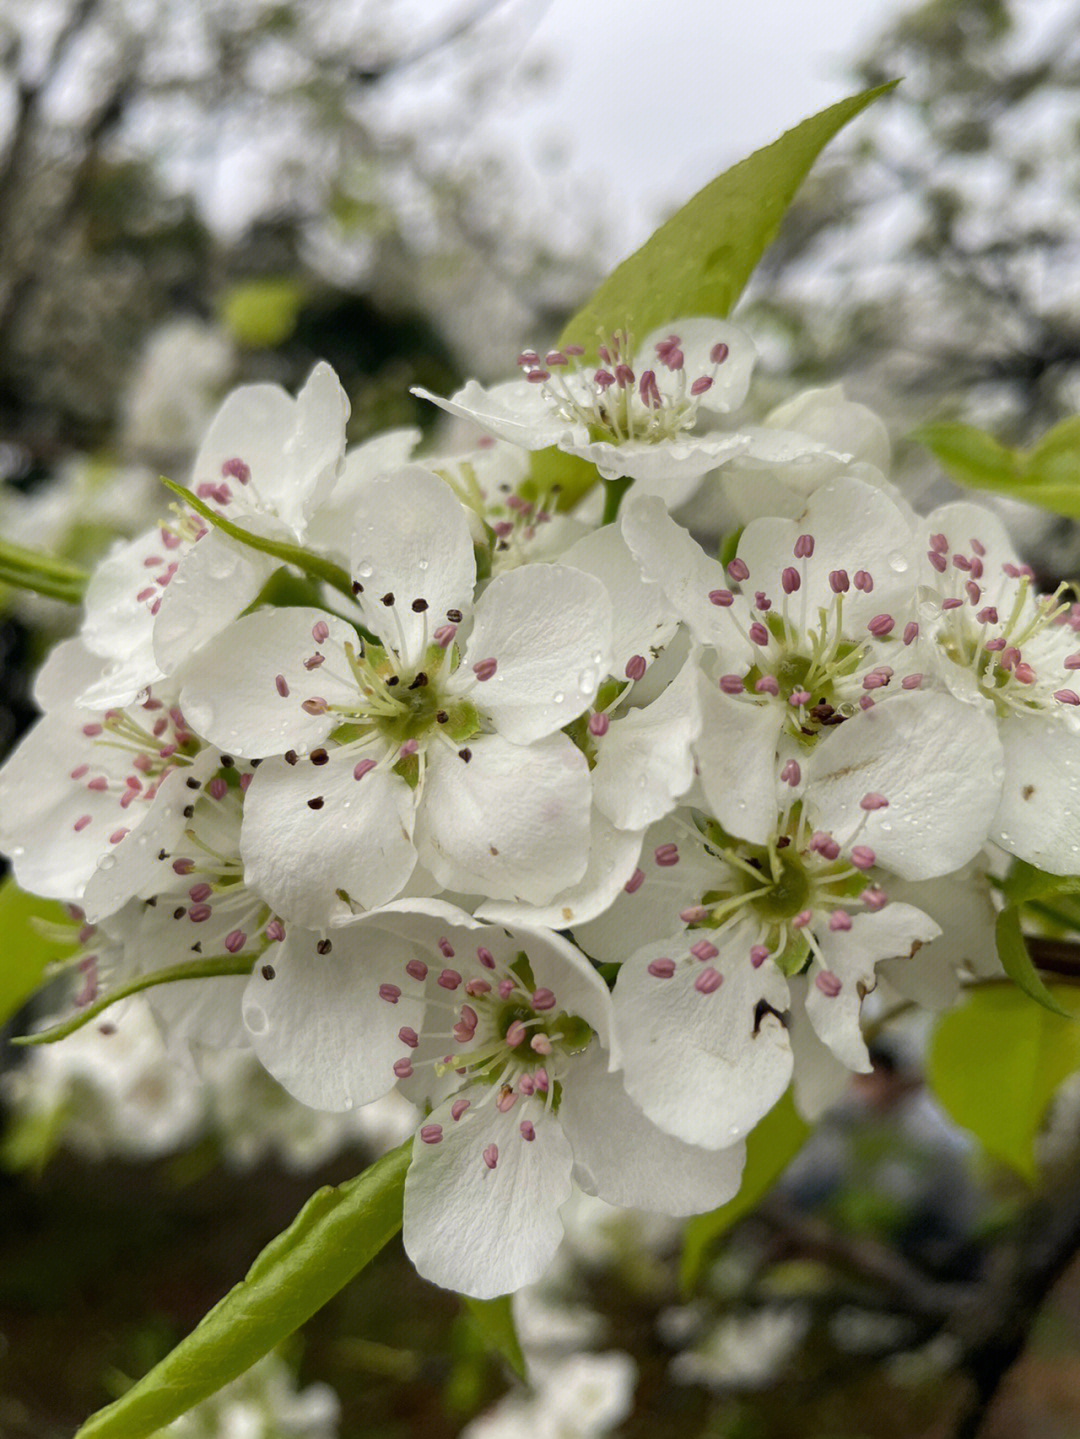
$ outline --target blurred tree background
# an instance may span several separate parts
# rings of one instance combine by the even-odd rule
[[[0,0],[0,529],[85,560],[119,527],[140,528],[158,504],[155,473],[181,478],[216,402],[237,381],[271,378],[295,390],[316,358],[329,358],[352,399],[351,439],[391,426],[427,424],[411,383],[446,392],[466,376],[506,374],[523,343],[543,344],[595,282],[600,223],[584,183],[554,169],[538,187],[499,149],[475,145],[476,117],[497,108],[530,8],[492,1],[432,9],[388,0]],[[564,1263],[516,1305],[520,1332],[535,1373],[554,1373],[576,1351],[618,1351],[633,1358],[634,1409],[551,1431],[549,1414],[497,1417],[476,1434],[609,1433],[613,1424],[631,1439],[1076,1439],[1080,1435],[1080,1088],[1074,1078],[1037,1102],[1025,1091],[1033,1159],[1023,1175],[951,1124],[924,1087],[925,1033],[885,1031],[874,1071],[800,1151],[784,1179],[756,1206],[689,1228],[582,1207],[571,1215]],[[842,379],[885,416],[899,441],[897,477],[913,494],[940,483],[924,451],[902,441],[913,425],[937,416],[967,418],[1011,443],[1031,443],[1080,400],[1080,3],[1059,0],[940,0],[901,14],[852,69],[862,84],[905,77],[815,171],[756,276],[742,313],[763,351],[762,408],[805,385]],[[21,1067],[9,1049],[6,1136],[0,1150],[0,1437],[57,1439],[161,1357],[244,1270],[310,1192],[353,1173],[384,1141],[374,1127],[295,1145],[306,1121],[265,1078],[212,1076],[213,1112],[146,1062],[108,1096],[97,1060]],[[456,1300],[417,1281],[398,1245],[309,1325],[287,1358],[303,1381],[334,1385],[344,1439],[456,1436],[509,1386]],[[29,720],[27,667],[64,620],[54,608],[5,596],[0,658],[6,660],[2,744]],[[1072,525],[1012,514],[1042,571],[1068,578],[1078,558]],[[990,1102],[1011,1113],[1028,1076],[981,1060]],[[799,1151],[802,1130],[790,1115],[768,1128],[764,1160]]]

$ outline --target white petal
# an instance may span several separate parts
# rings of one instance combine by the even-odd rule
[[[704,862],[701,846],[686,843],[683,831],[669,818],[651,827],[645,838],[640,861],[640,869],[624,880],[610,907],[589,922],[580,921],[574,927],[576,939],[589,954],[603,963],[622,963],[643,946],[670,935],[677,926],[680,910],[700,900],[715,875],[715,863]],[[659,865],[654,856],[675,843],[680,857],[675,865]]]
[[[392,474],[379,476],[357,489],[354,498],[350,547],[352,571],[364,588],[358,599],[367,626],[380,636],[386,646],[400,652],[407,664],[418,663],[433,631],[446,622],[446,610],[471,608],[475,579],[475,562],[468,522],[460,502],[444,482],[422,466],[410,465]],[[421,613],[412,607],[415,601],[427,602]],[[385,596],[393,596],[390,606],[383,602]]]
[[[403,983],[404,965],[417,951],[398,934],[383,929],[374,915],[333,931],[331,952],[319,954],[317,934],[290,926],[283,942],[270,948],[255,966],[244,996],[243,1015],[255,1051],[264,1066],[293,1097],[315,1109],[339,1112],[379,1099],[397,1084],[393,1066],[404,1051],[397,1034],[404,1025],[420,1031],[425,1011],[423,989]],[[402,992],[394,1004],[380,997],[382,985],[393,985]]]
[[[310,714],[302,708],[304,701],[318,696],[331,704],[356,705],[357,689],[347,678],[349,671],[343,648],[348,642],[355,650],[360,644],[355,630],[345,622],[319,609],[297,608],[264,609],[241,618],[223,632],[192,667],[179,699],[185,717],[197,732],[227,752],[249,758],[260,758],[294,749],[302,754],[325,739],[340,721],[334,714]],[[326,665],[308,671],[303,662],[318,653],[326,655]],[[330,634],[321,644],[313,638],[313,626],[325,624]]]
[[[733,624],[728,611],[709,602],[709,593],[728,590],[730,582],[722,566],[707,555],[691,536],[668,515],[662,503],[654,497],[631,495],[622,510],[621,527],[629,548],[639,562],[644,580],[660,585],[677,614],[686,622],[696,643],[717,647],[722,653],[733,650],[742,656],[750,649]]]
[[[986,714],[943,693],[912,692],[895,696],[845,722],[818,743],[807,765],[805,799],[814,825],[833,834],[844,845],[858,829],[858,842],[874,850],[879,864],[908,880],[935,878],[963,867],[982,847],[998,806],[1002,779],[1001,746],[993,720]],[[866,812],[859,805],[867,793],[884,796],[889,807]]]
[[[749,959],[750,940],[743,926],[722,937],[720,954],[709,963],[724,979],[715,993],[701,994],[693,985],[703,967],[694,960],[679,964],[672,978],[659,978],[648,972],[648,965],[659,958],[683,959],[691,942],[686,931],[646,947],[621,967],[614,992],[617,1031],[623,1045],[625,1089],[651,1120],[679,1139],[711,1149],[725,1149],[743,1137],[785,1092],[791,1075],[792,1061],[787,1031],[780,1017],[789,1005],[786,981],[770,960],[755,970]]]
[[[88,709],[130,704],[142,689],[164,676],[152,652],[154,617],[150,610],[164,587],[157,583],[157,576],[164,578],[176,554],[164,546],[159,529],[153,529],[128,542],[116,545],[92,573],[84,599],[85,614],[81,634],[87,648],[112,662],[83,698]]]
[[[471,759],[466,763],[452,749],[434,744],[428,751],[423,794],[417,815],[416,844],[422,861],[442,886],[466,893],[478,892],[492,899],[519,899],[541,905],[582,878],[587,868],[591,797],[587,760],[565,735],[555,734],[528,746],[511,745],[497,734],[479,736],[470,743]]]
[[[832,449],[850,454],[854,460],[868,463],[887,475],[891,465],[891,444],[886,426],[876,413],[862,404],[847,400],[842,384],[805,390],[773,409],[766,418],[765,424],[784,430],[798,431],[824,443]]]
[[[694,747],[700,772],[701,785],[713,814],[730,834],[764,845],[774,833],[777,820],[776,782],[778,745],[784,722],[783,705],[767,701],[760,704],[725,694],[702,674],[699,679],[702,728]]]
[[[492,1102],[482,1106],[475,1091],[472,1105],[458,1122],[452,1119],[448,1102],[432,1112],[424,1127],[440,1125],[443,1137],[440,1143],[427,1144],[417,1135],[406,1183],[403,1234],[405,1249],[422,1278],[479,1299],[506,1294],[538,1279],[553,1258],[564,1232],[557,1212],[571,1193],[572,1149],[555,1117],[534,1120],[535,1138],[527,1142],[520,1133],[521,1105],[502,1115]],[[497,1150],[497,1165],[489,1169],[483,1155],[493,1145]]]
[[[202,483],[218,485],[223,482],[246,503],[278,517],[302,538],[307,511],[331,490],[343,457],[348,403],[332,369],[324,363],[317,365],[295,402],[278,384],[258,383],[239,387],[226,398],[212,422],[194,463],[191,486],[195,492]],[[240,460],[250,470],[250,483],[243,487],[223,469],[232,460]]]
[[[598,741],[599,757],[593,775],[595,803],[619,828],[641,830],[668,814],[693,783],[695,771],[691,746],[702,731],[703,718],[699,695],[703,682],[698,671],[696,655],[691,655],[676,680],[650,705],[629,711],[612,722],[607,733]]]
[[[417,862],[411,840],[414,796],[403,778],[378,768],[354,780],[355,752],[334,748],[326,763],[317,767],[303,760],[293,767],[282,759],[268,760],[258,769],[245,797],[241,844],[246,879],[284,919],[322,931],[338,916],[350,914],[350,907],[337,893],[341,889],[366,910],[388,902],[400,892]],[[312,809],[311,799],[322,799],[322,804]]]
[[[911,883],[889,879],[888,897],[914,905],[942,927],[941,937],[923,945],[915,956],[883,961],[877,971],[899,995],[914,1001],[923,1009],[938,1011],[949,1008],[958,1001],[960,973],[989,977],[1002,974],[995,941],[996,910],[984,863],[977,862],[940,880]]]
[[[990,838],[1008,852],[1040,868],[1056,874],[1080,875],[1080,735],[1067,716],[1043,718],[1012,716],[1001,723],[1000,730],[1005,760],[1005,776],[1000,806],[994,816]]]
[[[167,774],[141,817],[133,804],[126,813],[142,819],[135,830],[109,852],[109,863],[101,865],[90,879],[83,894],[82,905],[88,920],[95,922],[116,911],[129,899],[135,897],[147,898],[168,888],[177,877],[170,867],[171,853],[184,834],[187,823],[184,813],[194,799],[192,784],[198,785],[219,769],[220,759],[216,751],[204,750],[195,756],[193,764]],[[166,862],[157,858],[164,850],[170,854]]]
[[[585,427],[560,418],[542,392],[541,386],[524,380],[514,380],[486,388],[471,378],[451,399],[441,398],[421,387],[413,387],[411,393],[432,402],[450,414],[472,421],[487,433],[530,450],[541,449],[585,437]]]
[[[661,587],[645,581],[620,529],[613,524],[584,535],[563,554],[561,563],[593,575],[603,583],[611,600],[613,613],[612,674],[622,677],[628,660],[637,655],[649,659],[652,652],[664,647],[676,632],[677,619]]]
[[[486,900],[476,911],[477,917],[495,923],[517,923],[559,929],[583,924],[608,910],[635,869],[641,849],[643,832],[618,829],[594,807],[591,817],[588,867],[580,880],[557,895],[547,904],[534,905],[502,900]]]
[[[639,493],[659,496],[671,507],[685,503],[695,491],[701,478],[711,470],[745,453],[748,442],[744,432],[707,431],[699,435],[687,432],[675,439],[654,441],[630,440],[618,445],[603,441],[563,444],[561,448],[595,465],[601,476],[606,479],[629,477],[637,482]]]
[[[103,664],[101,657],[87,649],[80,637],[62,641],[53,647],[34,680],[33,699],[39,709],[46,712],[54,708],[73,707],[84,690],[102,676]],[[89,720],[89,716],[83,715],[83,722]]]
[[[847,931],[819,930],[818,939],[827,971],[840,985],[824,984],[815,961],[814,976],[807,989],[806,1012],[817,1034],[841,1062],[857,1072],[869,1072],[872,1068],[859,1023],[863,995],[876,987],[876,965],[880,960],[909,955],[941,934],[940,927],[924,913],[907,904],[891,903],[876,914],[855,914]]]
[[[807,979],[798,975],[789,982],[791,997],[789,1032],[793,1055],[793,1097],[797,1113],[809,1123],[816,1123],[845,1093],[851,1081],[851,1070],[838,1059],[819,1037],[806,1014]]]
[[[844,568],[852,577],[859,569],[871,573],[874,588],[869,593],[852,588],[842,597],[846,632],[864,638],[867,621],[882,613],[905,612],[911,605],[916,567],[914,542],[904,515],[883,491],[858,480],[842,478],[815,489],[796,519],[764,518],[750,522],[739,541],[738,554],[751,572],[743,591],[762,589],[775,597],[779,593],[781,569],[794,563],[792,549],[799,534],[810,533],[815,540],[814,554],[804,562],[803,588],[813,615],[819,605],[829,605],[834,597],[829,585],[829,573]]]
[[[516,744],[527,744],[563,728],[593,702],[599,683],[610,670],[612,604],[602,583],[587,573],[560,565],[537,565],[518,568],[493,579],[476,605],[474,623],[456,681],[468,684],[472,667],[491,658],[498,663],[493,677],[472,689],[469,697],[495,724],[501,734]]]
[[[367,484],[382,475],[405,468],[423,433],[417,428],[402,428],[384,432],[346,452],[341,472],[328,499],[309,516],[306,534],[306,543],[322,550],[333,551],[348,560],[348,545],[357,493]]]
[[[665,375],[664,366],[657,364],[655,345],[674,336],[678,338],[684,357],[684,369],[689,384],[701,376],[714,376],[713,386],[699,399],[699,409],[704,412],[727,413],[740,407],[746,398],[757,353],[753,340],[747,331],[731,322],[713,317],[683,317],[653,331],[645,337],[635,358],[635,370],[639,375],[644,368],[653,368],[661,379]],[[711,360],[712,349],[719,343],[727,344],[728,352],[724,360],[716,367]]]
[[[652,1124],[626,1094],[621,1075],[609,1072],[600,1048],[594,1045],[575,1065],[564,1085],[560,1118],[574,1152],[574,1178],[581,1188],[612,1204],[679,1216],[710,1211],[733,1197],[739,1187],[746,1155],[742,1143],[722,1150],[707,1150],[678,1140]]]
[[[164,672],[173,675],[191,655],[214,638],[252,603],[279,564],[274,558],[246,547],[217,530],[209,531],[181,558],[175,574],[161,596],[161,606],[154,625],[153,642],[155,658]]]

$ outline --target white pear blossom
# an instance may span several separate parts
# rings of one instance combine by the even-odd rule
[[[597,1439],[612,1432],[631,1412],[637,1372],[633,1359],[625,1353],[614,1351],[602,1354],[577,1354],[561,1362],[545,1375],[533,1396],[510,1394],[462,1430],[462,1439]]]
[[[281,562],[230,538],[193,510],[178,503],[161,525],[113,551],[96,569],[87,588],[82,636],[88,648],[109,661],[101,678],[88,689],[82,700],[90,708],[129,704],[144,688],[172,674],[249,604]],[[278,385],[258,384],[239,387],[222,404],[196,456],[190,481],[191,492],[237,526],[256,535],[295,544],[306,539],[308,519],[332,493],[344,456],[348,402],[330,366],[319,364],[295,401]]]
[[[572,1183],[611,1202],[684,1214],[714,1207],[736,1191],[744,1158],[739,1145],[718,1154],[680,1143],[652,1125],[628,1098],[614,1069],[619,1056],[608,989],[584,956],[558,935],[534,930],[486,926],[439,900],[401,901],[336,930],[329,948],[289,934],[270,971],[254,970],[245,1001],[245,1019],[259,1057],[290,1092],[315,1107],[342,1110],[372,1100],[395,1084],[430,1111],[416,1135],[405,1195],[404,1240],[418,1271],[435,1282],[481,1298],[506,1293],[534,1280],[549,1264],[563,1233],[557,1212],[570,1196]]]
[[[528,566],[500,576],[475,601],[475,566],[468,526],[460,505],[442,481],[416,467],[371,482],[357,499],[353,571],[361,622],[373,639],[362,640],[353,625],[321,611],[300,608],[253,613],[236,622],[200,659],[181,695],[202,732],[224,742],[233,753],[264,760],[249,790],[241,845],[250,882],[287,918],[318,928],[352,913],[340,890],[366,909],[386,902],[401,892],[419,858],[438,883],[460,891],[539,904],[582,878],[588,863],[591,792],[586,758],[560,729],[588,706],[609,663],[611,605],[601,583],[579,571],[548,565]]]
[[[208,778],[218,760],[194,735],[168,691],[147,690],[141,701],[128,707],[95,712],[79,707],[79,689],[101,673],[101,662],[86,651],[79,639],[57,645],[38,678],[34,697],[45,712],[0,769],[0,842],[10,857],[19,884],[34,893],[66,900],[80,900],[94,877],[146,848],[143,829],[151,815],[184,803],[186,778]],[[119,907],[134,889],[94,916]]]
[[[750,454],[779,463],[826,449],[820,442],[745,423],[723,424],[723,418],[744,405],[756,353],[752,339],[740,327],[719,319],[685,318],[653,332],[636,349],[627,334],[615,335],[599,348],[597,364],[583,366],[581,347],[572,345],[543,355],[527,350],[518,359],[525,378],[486,388],[473,379],[448,401],[418,387],[413,392],[457,416],[473,420],[488,433],[529,450],[556,447],[595,464],[602,479],[634,478],[639,489],[662,495],[668,505],[678,505],[690,496],[706,473],[738,455]]]
[[[861,712],[811,752],[804,765],[792,755],[778,763],[780,797],[772,801],[770,831],[764,838],[738,839],[706,811],[679,812],[650,831],[643,852],[650,856],[606,915],[575,929],[575,936],[598,960],[622,962],[615,990],[616,1015],[625,1044],[626,1089],[652,1119],[688,1142],[722,1147],[745,1134],[785,1091],[791,1075],[792,1053],[784,1017],[791,1006],[787,978],[807,972],[806,1016],[822,1042],[848,1069],[866,1070],[870,1065],[859,1027],[862,997],[875,987],[878,961],[909,954],[941,933],[937,923],[908,903],[888,902],[889,874],[912,880],[947,874],[966,864],[981,847],[998,802],[1001,758],[994,772],[995,733],[987,719],[978,751],[955,728],[956,701],[948,696],[907,694],[880,708]]]
[[[1064,585],[1052,595],[1037,594],[1032,570],[1016,554],[1001,521],[992,511],[965,501],[940,507],[921,523],[927,543],[921,570],[920,660],[967,708],[967,716],[990,715],[997,721],[1006,767],[1001,802],[989,838],[1008,852],[1054,874],[1080,874],[1080,682],[1080,607],[1063,598]]]

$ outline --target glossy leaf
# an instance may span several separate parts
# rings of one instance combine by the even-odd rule
[[[626,328],[638,337],[681,316],[726,316],[739,298],[760,257],[771,242],[798,189],[824,146],[868,105],[894,88],[896,81],[848,97],[800,123],[771,144],[756,151],[708,184],[661,226],[642,247],[616,268],[564,328],[559,342],[595,346],[599,337]]]
[[[1071,1016],[1080,1015],[1080,987],[1054,985],[1052,999],[1066,1018],[1034,1004],[1012,987],[998,985],[975,989],[964,1006],[945,1015],[937,1024],[928,1055],[928,1078],[938,1101],[955,1122],[975,1135],[985,1150],[1032,1182],[1036,1177],[1034,1143],[1052,1098],[1063,1080],[1080,1068],[1080,1027]]]
[[[494,1299],[484,1300],[462,1295],[463,1302],[480,1333],[487,1348],[502,1356],[516,1375],[524,1381],[526,1377],[525,1362],[518,1338],[514,1321],[511,1295],[505,1295]]]
[[[1057,1015],[1069,1017],[1072,1011],[1063,1008],[1037,972],[1024,939],[1017,907],[1010,905],[999,913],[996,923],[996,939],[998,955],[1006,974],[1026,996]]]
[[[680,1271],[680,1284],[684,1294],[690,1293],[700,1277],[709,1252],[718,1239],[757,1205],[772,1188],[801,1147],[811,1128],[796,1112],[790,1090],[749,1135],[746,1142],[747,1158],[740,1189],[734,1197],[715,1211],[690,1218],[684,1226]]]
[[[394,1237],[401,1225],[404,1182],[412,1147],[411,1139],[347,1183],[315,1192],[290,1227],[264,1248],[247,1275],[208,1314],[188,1337],[118,1400],[91,1417],[78,1432],[76,1439],[145,1439],[251,1367],[339,1292]]]
[[[49,963],[69,956],[77,950],[76,930],[63,904],[24,893],[9,876],[0,885],[0,1024],[4,1024],[44,982]]]
[[[938,423],[919,428],[911,436],[931,451],[949,476],[960,485],[996,491],[1072,518],[1080,518],[1080,417],[1071,416],[1052,428],[1030,451],[1009,448],[975,427],[957,423]]]

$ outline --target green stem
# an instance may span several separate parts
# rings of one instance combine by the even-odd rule
[[[75,565],[42,552],[0,539],[0,582],[74,604],[81,602],[88,578],[86,571]]]
[[[607,525],[612,523],[616,520],[623,496],[633,483],[631,476],[604,481],[605,489],[605,499],[601,525]]]
[[[16,1045],[31,1046],[56,1042],[79,1030],[116,1002],[131,995],[159,985],[186,980],[231,975],[249,975],[254,961],[252,957],[242,961],[228,954],[202,960],[182,963],[137,977],[119,986],[81,1010],[69,1019],[45,1031],[29,1035],[14,1037],[11,1042]]]
[[[332,562],[297,545],[268,539],[254,534],[224,518],[188,490],[164,477],[159,477],[161,483],[186,506],[194,510],[216,527],[240,543],[252,549],[272,556],[299,569],[313,578],[327,583],[351,599],[353,598],[352,582],[346,571]]]

